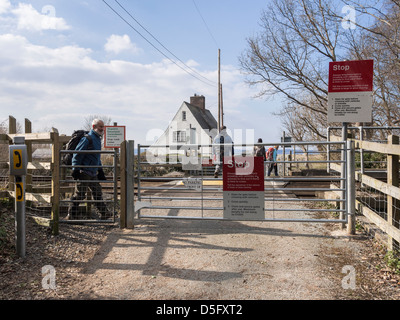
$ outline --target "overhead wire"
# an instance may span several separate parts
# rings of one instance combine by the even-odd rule
[[[201,12],[195,0],[192,0],[193,3],[196,9],[204,24],[208,31],[208,32],[213,40],[217,48],[219,48],[219,46],[213,34],[210,29]]]
[[[151,35],[153,39],[157,41],[161,46],[171,54],[185,66],[188,70],[181,66],[174,60],[168,56],[141,33],[128,21],[105,0],[102,0],[113,12],[131,28],[141,37],[156,50],[162,55],[186,73],[207,85],[214,87],[216,83],[204,77],[188,66],[180,59],[169,50],[159,41],[145,28],[120,4],[117,0],[115,0],[120,7],[137,23],[149,34]],[[203,78],[202,79],[195,75],[197,74]],[[195,74],[191,73],[189,70],[195,73]]]
[[[193,72],[207,81],[208,81],[216,85],[217,83],[205,77],[189,66],[178,57],[166,47],[146,28],[135,18],[133,16],[118,0],[114,0],[131,18],[144,30],[160,45],[169,53],[176,59],[186,67]]]

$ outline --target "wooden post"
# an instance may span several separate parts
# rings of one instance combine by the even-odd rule
[[[16,119],[14,118],[15,117],[9,116],[9,128],[8,133],[11,134],[16,134],[17,132]],[[9,176],[9,189],[8,187],[9,192],[13,192],[15,187],[14,186],[14,180],[13,176]],[[12,141],[8,143],[11,144],[12,144]]]
[[[57,130],[53,128],[51,133],[52,147],[52,161],[51,165],[52,175],[52,193],[51,200],[52,206],[51,213],[52,231],[53,235],[59,235],[59,209],[60,187],[60,151],[59,134]]]
[[[16,134],[17,132],[16,120],[13,116],[9,116],[9,134]]]
[[[220,88],[221,102],[220,101],[221,105],[221,125],[223,128],[224,124],[224,118],[223,103],[223,95],[222,84],[220,84]]]
[[[388,154],[387,159],[387,183],[392,186],[399,187],[399,155]],[[398,209],[400,202],[399,200],[388,195],[387,198],[387,218],[388,224],[399,228],[400,210]],[[391,134],[388,138],[388,145],[399,145],[399,137]],[[388,236],[388,246],[389,250],[393,250],[396,246],[395,247],[396,241],[392,237]]]
[[[220,67],[221,55],[221,51],[219,48],[218,53],[218,132],[222,131],[221,130],[221,90],[220,83],[221,85]]]
[[[29,173],[29,170],[26,176],[26,184],[25,188],[26,192],[32,192],[32,173]],[[25,143],[27,147],[27,152],[28,162],[32,163],[33,159],[32,152],[32,142],[28,141],[25,142]],[[25,133],[32,133],[32,124],[30,120],[25,118]]]

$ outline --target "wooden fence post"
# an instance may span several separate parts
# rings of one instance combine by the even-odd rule
[[[15,134],[17,133],[17,129],[16,120],[13,116],[9,116],[9,126],[8,133],[11,134]],[[11,176],[9,176],[9,181],[8,190],[9,192],[13,192],[15,187],[14,184],[14,178]],[[9,144],[12,144],[12,141],[10,141]]]
[[[387,183],[392,186],[399,187],[399,155],[387,154]],[[399,200],[388,195],[387,198],[387,220],[389,225],[393,225],[395,228],[399,228],[400,210],[398,209],[400,202]],[[391,134],[388,138],[388,145],[399,145],[399,137]],[[389,250],[393,250],[396,246],[396,241],[392,237],[388,236],[388,246]]]
[[[52,202],[51,200],[52,205],[51,214],[52,229],[53,235],[59,235],[59,209],[60,187],[60,151],[59,134],[57,130],[53,128],[51,133],[52,145],[52,161],[51,165],[52,175],[52,192],[51,196]]]
[[[28,171],[26,178],[26,192],[32,192],[32,171],[30,172]],[[28,141],[25,142],[27,149],[28,162],[32,163],[33,158],[32,153],[32,142]],[[32,133],[32,124],[30,120],[25,118],[25,133]]]

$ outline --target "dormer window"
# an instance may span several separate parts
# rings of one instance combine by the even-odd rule
[[[186,121],[186,111],[182,111],[182,121]]]

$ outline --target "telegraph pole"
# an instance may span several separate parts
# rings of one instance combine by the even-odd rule
[[[221,78],[220,71],[221,55],[221,51],[222,50],[218,49],[218,132],[222,131],[221,130]]]
[[[224,118],[223,103],[223,95],[222,84],[220,84],[220,96],[221,112],[221,127],[225,126],[224,125]]]

